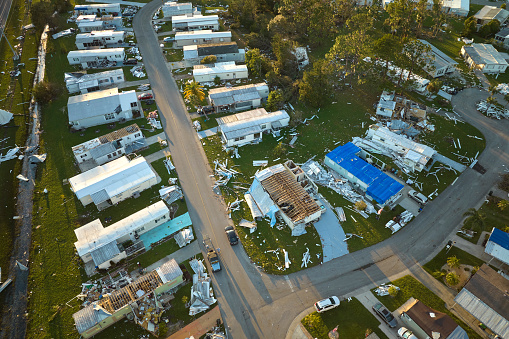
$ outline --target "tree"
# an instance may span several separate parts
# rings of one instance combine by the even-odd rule
[[[403,67],[409,71],[407,77],[405,81],[411,80],[411,75],[422,69],[425,69],[430,72],[434,72],[434,67],[430,61],[434,59],[430,46],[423,43],[416,39],[410,39],[404,44],[402,54]],[[400,81],[403,73],[401,72]]]
[[[415,6],[412,0],[395,0],[387,5],[386,11],[390,17],[386,19],[385,24],[389,26],[392,32],[397,33],[403,37],[407,37],[409,35],[411,28],[415,21],[415,17],[416,13],[414,9]]]
[[[499,91],[497,85],[490,85],[488,89],[488,90],[490,93],[490,98],[493,98],[495,94],[499,93]]]
[[[280,76],[283,75],[295,79],[298,73],[298,65],[297,60],[294,54],[294,45],[293,41],[284,38],[280,35],[275,35],[272,41],[272,50],[277,60],[273,64],[275,73]]]
[[[285,102],[283,92],[280,88],[270,92],[268,96],[267,103],[266,107],[268,111],[272,112],[281,109],[284,105]]]
[[[462,34],[462,35],[466,37],[471,38],[473,34],[477,31],[477,24],[476,19],[472,16],[466,19],[464,23],[464,28]]]
[[[447,258],[447,265],[451,268],[458,268],[460,267],[460,263],[459,259],[455,256],[452,256]]]
[[[416,4],[415,10],[416,28],[416,34],[419,38],[420,37],[422,33],[423,27],[425,21],[428,16],[429,11],[428,8],[428,0],[419,0]]]
[[[187,83],[184,90],[184,98],[189,100],[193,105],[199,105],[205,98],[205,94],[203,91],[203,87],[197,82],[193,80]]]
[[[57,84],[49,82],[44,81],[37,84],[34,88],[34,95],[35,99],[39,104],[44,105],[52,101],[60,95],[61,91],[60,87]]]
[[[399,291],[396,287],[391,285],[388,289],[388,292],[391,297],[396,297]]]
[[[38,30],[42,30],[47,23],[51,26],[54,26],[54,18],[52,15],[55,9],[54,5],[50,2],[43,1],[39,2],[33,3],[30,10],[31,20],[34,25]]]
[[[208,64],[215,63],[217,61],[217,57],[214,55],[209,55],[205,57],[201,60],[201,64]]]
[[[184,295],[181,300],[182,304],[186,305],[189,300],[189,299],[188,297]]]
[[[220,85],[221,83],[221,78],[218,76],[216,76],[213,81],[214,81],[215,86],[216,85]]]
[[[456,274],[452,272],[451,272],[446,275],[446,281],[449,286],[456,286],[459,282],[459,276]]]
[[[284,157],[286,154],[286,150],[287,152],[286,146],[281,142],[279,142],[277,146],[274,148],[273,153],[274,157],[279,158]]]
[[[494,35],[495,34],[500,30],[500,22],[496,19],[495,19],[485,24],[479,29],[479,33],[482,37],[487,38]]]
[[[497,203],[497,207],[500,208],[501,211],[505,210],[508,206],[509,208],[509,201],[507,200],[501,200]]]
[[[506,9],[506,3],[503,3],[500,8],[505,9]]]
[[[433,0],[433,4],[431,10],[430,17],[431,17],[433,21],[432,30],[432,37],[436,38],[437,36],[444,24],[446,24],[449,18],[449,15],[443,10],[442,1],[440,0]]]
[[[391,61],[393,62],[397,61],[400,57],[402,50],[403,46],[401,43],[399,38],[391,34],[386,34],[374,42],[373,47],[373,52],[375,56],[384,60],[384,65],[382,71],[382,78],[385,80],[389,71],[389,66]]]
[[[248,68],[250,75],[254,77],[263,77],[270,69],[270,61],[262,54],[261,54],[260,50],[255,48],[247,51],[246,54],[246,64]]]
[[[304,71],[303,78],[298,84],[299,94],[299,100],[313,107],[319,107],[328,101],[330,101],[330,97],[333,90],[332,81],[332,70],[329,63],[324,60],[318,60],[313,65],[312,69]]]
[[[471,230],[474,228],[476,228],[480,230],[484,230],[485,226],[485,218],[486,218],[484,213],[479,211],[474,208],[470,208],[462,215],[468,218],[464,221],[464,226]]]

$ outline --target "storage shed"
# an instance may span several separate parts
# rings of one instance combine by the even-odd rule
[[[504,232],[494,227],[491,233],[485,248],[485,252],[490,255],[508,265],[509,265],[509,233]]]
[[[106,164],[99,166],[77,175],[69,179],[69,183],[73,192],[84,206],[94,203],[99,210],[102,210],[131,197],[149,188],[157,183],[157,177],[150,166],[144,158],[140,156],[131,160],[124,156]]]
[[[361,149],[350,142],[346,144],[338,147],[326,155],[324,163],[333,170],[363,191],[381,205],[385,205],[389,200],[403,189],[403,185],[380,170],[359,157],[358,154],[362,153]]]
[[[248,70],[246,65],[236,65],[234,61],[224,62],[212,64],[204,65],[195,65],[193,69],[193,76],[196,81],[201,83],[206,82],[213,82],[216,77],[218,77],[222,80],[243,79],[248,78]]]

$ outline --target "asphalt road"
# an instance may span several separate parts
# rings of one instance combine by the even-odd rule
[[[3,0],[1,1],[0,2],[0,35],[3,30],[6,24],[8,17],[8,16],[12,2],[12,0]]]
[[[189,118],[180,93],[168,69],[150,22],[153,12],[161,5],[161,1],[153,1],[142,8],[134,18],[133,26],[165,131],[169,141],[169,146],[182,186],[193,224],[199,239],[208,233],[216,247],[221,247],[222,271],[212,275],[215,293],[218,299],[223,319],[230,330],[230,336],[234,338],[284,338],[293,320],[317,300],[331,295],[350,296],[393,278],[407,274],[409,268],[432,258],[443,246],[459,226],[464,212],[470,207],[478,205],[498,179],[504,164],[509,165],[509,138],[503,133],[509,131],[509,121],[491,121],[475,111],[474,103],[482,97],[487,97],[487,93],[474,89],[466,90],[454,97],[453,103],[460,114],[483,132],[487,140],[487,148],[479,157],[479,161],[488,171],[483,175],[468,168],[457,181],[427,206],[413,222],[385,241],[366,249],[333,260],[324,264],[286,276],[275,276],[262,273],[251,263],[241,246],[230,247],[224,234],[224,228],[230,221],[226,218],[224,202],[210,190],[213,183],[209,176],[212,172]]]

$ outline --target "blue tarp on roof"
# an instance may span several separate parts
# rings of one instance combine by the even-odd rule
[[[88,10],[89,7],[85,5],[80,6],[76,5],[74,9],[74,10],[78,11],[83,10]]]
[[[326,155],[327,158],[336,163],[368,186],[366,193],[379,203],[383,204],[393,196],[399,192],[404,186],[400,183],[387,175],[377,168],[355,155],[360,151],[360,148],[352,143],[351,142],[338,147]]]
[[[509,233],[504,232],[494,227],[490,236],[489,241],[490,241],[497,244],[507,250],[509,250]]]
[[[153,229],[141,235],[140,234],[140,239],[143,243],[146,249],[149,250],[153,244],[171,235],[192,224],[188,211],[186,213],[173,219],[168,221]]]

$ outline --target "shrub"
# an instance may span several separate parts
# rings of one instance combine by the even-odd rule
[[[274,157],[279,158],[283,157],[286,153],[286,146],[281,142],[280,141],[276,147],[275,147],[273,151]]]
[[[221,84],[221,80],[219,76],[216,76],[214,79],[214,83],[215,85],[219,85]]]
[[[168,329],[167,328],[166,324],[164,322],[160,322],[159,325],[159,337],[163,337],[163,338],[167,336]]]
[[[454,268],[458,268],[460,267],[460,263],[459,259],[455,256],[454,256],[447,258],[447,263],[449,267]]]
[[[390,286],[388,290],[389,295],[392,297],[396,297],[399,291],[396,287],[392,286]]]
[[[205,57],[201,60],[201,64],[208,64],[215,63],[217,61],[217,57],[214,55],[209,55]]]
[[[59,86],[54,83],[44,81],[34,86],[34,96],[36,100],[39,104],[44,105],[48,103],[57,98],[60,92]]]
[[[313,337],[328,337],[328,332],[327,327],[323,321],[320,315],[316,312],[315,312],[306,316],[302,321],[302,323],[304,326],[310,333]]]
[[[436,270],[438,271],[433,272],[432,274],[434,278],[438,279],[442,278],[445,274],[444,272],[440,271]]]
[[[360,200],[355,203],[355,208],[360,211],[364,211],[367,207],[367,205],[364,201]]]
[[[459,276],[456,274],[452,272],[447,274],[446,279],[447,284],[451,286],[456,286],[459,282]]]

